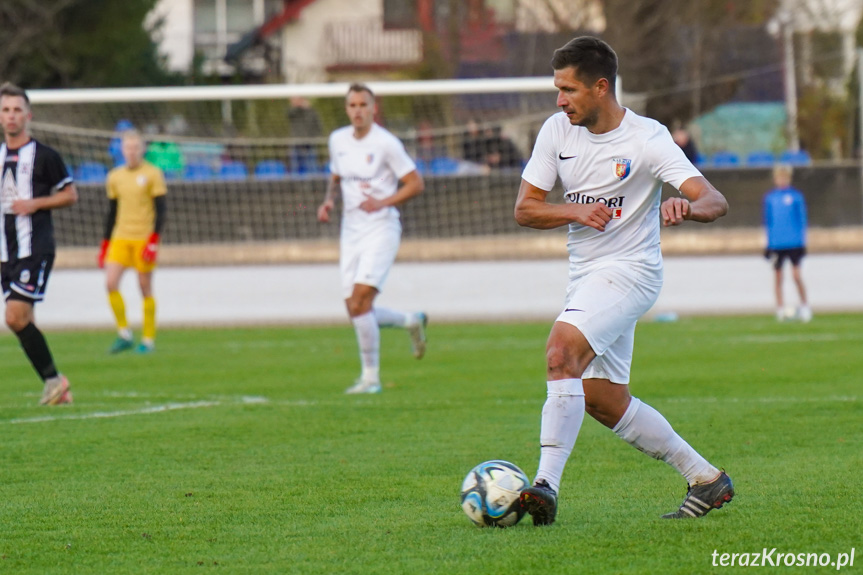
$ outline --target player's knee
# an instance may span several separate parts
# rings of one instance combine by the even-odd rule
[[[585,410],[589,415],[600,423],[612,429],[620,420],[628,407],[630,401],[630,397],[628,393],[616,393],[612,394],[592,393],[586,389],[585,400]]]
[[[362,298],[354,298],[352,297],[347,300],[346,304],[348,312],[351,317],[356,317],[368,313],[371,309],[371,303],[366,301]]]
[[[24,329],[30,322],[30,318],[23,314],[17,313],[13,310],[11,310],[7,307],[5,318],[6,324],[9,329],[14,332],[17,333]]]
[[[580,377],[583,370],[579,368],[577,360],[572,354],[568,347],[549,342],[546,352],[547,368],[549,379],[559,379],[576,377]]]
[[[146,298],[152,296],[152,284],[149,278],[145,279],[139,279],[139,286],[142,296]]]
[[[106,278],[106,282],[105,284],[107,292],[112,292],[119,291],[121,276],[115,276],[115,274],[108,274]]]

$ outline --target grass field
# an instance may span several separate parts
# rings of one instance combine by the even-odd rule
[[[632,392],[664,413],[684,438],[733,477],[738,494],[732,504],[697,521],[663,521],[658,516],[677,507],[685,494],[685,482],[666,464],[649,459],[588,418],[565,474],[557,524],[535,529],[528,519],[511,529],[478,529],[461,512],[457,494],[465,473],[481,460],[503,458],[534,474],[538,458],[539,413],[545,396],[544,344],[549,324],[431,325],[428,356],[419,363],[410,357],[405,333],[383,332],[383,395],[344,396],[359,367],[351,328],[164,330],[156,354],[149,357],[105,355],[113,334],[105,332],[48,333],[58,364],[73,382],[76,405],[50,408],[36,406],[41,388],[13,337],[0,335],[0,430],[3,455],[0,466],[0,573],[442,573],[702,573],[729,570],[713,566],[712,553],[752,553],[776,547],[778,553],[857,553],[851,572],[863,571],[863,499],[859,491],[863,454],[863,316],[824,314],[809,324],[778,324],[770,318],[685,318],[675,323],[643,323],[638,330]],[[836,571],[836,567],[781,567],[760,570],[804,573]]]

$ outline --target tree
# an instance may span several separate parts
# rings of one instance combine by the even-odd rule
[[[178,83],[180,78],[167,72],[150,34],[154,31],[145,29],[143,22],[157,0],[3,0],[0,6],[0,78],[31,88],[108,87],[158,85]]]
[[[775,10],[778,0],[733,1],[729,0],[607,0],[605,6],[607,29],[602,36],[614,47],[620,58],[620,72],[625,90],[647,94],[647,114],[667,124],[675,120],[687,121],[731,98],[739,88],[742,74],[760,68],[769,69],[779,55],[763,28]]]

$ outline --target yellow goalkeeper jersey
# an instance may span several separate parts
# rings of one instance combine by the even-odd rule
[[[111,239],[140,240],[147,239],[154,230],[155,220],[154,198],[167,194],[164,175],[160,169],[147,161],[143,161],[133,170],[124,165],[113,169],[108,174],[106,185],[108,199],[117,200],[117,215]]]

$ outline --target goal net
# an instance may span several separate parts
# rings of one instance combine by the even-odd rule
[[[191,265],[335,260],[339,225],[316,222],[316,209],[323,197],[328,176],[327,135],[348,122],[343,108],[348,83],[335,84],[195,87],[49,91],[31,91],[34,137],[59,150],[75,179],[81,197],[75,207],[55,213],[59,266],[91,266],[101,238],[107,205],[104,186],[106,172],[122,162],[118,132],[132,126],[141,131],[148,145],[146,158],[166,171],[169,189],[169,217],[164,236],[163,263]],[[371,82],[379,107],[378,121],[402,140],[426,180],[426,193],[402,207],[404,235],[402,259],[518,256],[519,242],[500,243],[501,237],[524,234],[511,215],[523,165],[542,122],[556,110],[554,87],[550,78]],[[538,241],[561,243],[554,234]]]

